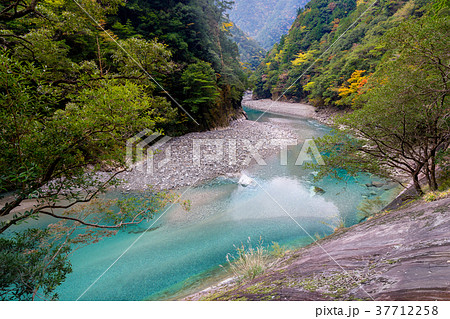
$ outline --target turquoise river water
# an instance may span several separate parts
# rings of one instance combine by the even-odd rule
[[[189,190],[183,197],[192,201],[192,209],[188,212],[174,206],[147,232],[82,296],[79,300],[160,300],[178,298],[205,287],[230,275],[219,265],[226,265],[226,253],[233,253],[236,246],[247,242],[249,237],[254,244],[261,238],[267,245],[274,241],[285,247],[299,247],[311,243],[312,239],[286,214],[285,210],[312,236],[325,236],[333,232],[333,228],[343,219],[348,227],[362,220],[357,208],[365,201],[378,197],[380,206],[388,203],[396,193],[394,185],[388,184],[380,188],[367,188],[365,184],[374,179],[363,173],[357,178],[347,178],[343,180],[325,179],[317,183],[313,182],[314,173],[294,164],[300,150],[299,146],[289,149],[287,166],[280,165],[279,155],[267,160],[268,166],[254,166],[244,172],[262,186],[241,187],[235,179],[221,177]],[[79,250],[71,257],[73,271],[57,290],[61,300],[76,300],[142,233],[153,221],[128,231],[121,231],[115,236]],[[297,132],[300,140],[324,135],[329,132],[328,128],[314,121],[267,114],[259,120],[291,126]],[[325,190],[324,194],[315,194],[310,190],[315,185]],[[258,118],[261,112],[247,110],[250,119]],[[280,208],[274,199],[285,209]]]

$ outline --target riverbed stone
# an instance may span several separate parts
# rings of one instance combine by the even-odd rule
[[[315,186],[314,185],[313,190],[316,194],[324,194],[325,192],[326,191],[321,188],[317,186]]]

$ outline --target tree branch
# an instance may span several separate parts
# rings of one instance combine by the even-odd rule
[[[11,21],[25,16],[32,13],[36,12],[36,7],[40,0],[31,0],[31,1],[26,7],[25,4],[21,4],[22,1],[18,0],[16,2],[10,5],[5,8],[0,13],[0,20],[7,21]],[[18,11],[17,9],[20,4],[23,8],[24,9]]]

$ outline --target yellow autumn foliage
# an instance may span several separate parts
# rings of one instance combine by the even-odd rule
[[[350,78],[338,89],[339,95],[339,96],[344,97],[346,97],[354,93],[358,92],[359,89],[366,83],[367,83],[368,76],[363,76],[361,75],[367,71],[365,70],[355,70],[352,74]]]
[[[357,0],[356,2],[357,6],[361,5],[366,3],[366,1],[364,0]]]
[[[297,58],[295,59],[291,62],[293,66],[299,66],[305,62],[306,62],[312,59],[316,50],[312,50],[305,53],[301,52],[294,56]]]
[[[316,82],[308,82],[304,87],[303,85],[303,90],[306,91],[311,91],[315,83]]]
[[[278,62],[280,61],[282,56],[284,52],[285,51],[281,50],[275,55],[274,60]]]
[[[233,22],[225,22],[223,23],[222,23],[221,27],[222,31],[229,31],[229,27],[230,28],[234,25]]]

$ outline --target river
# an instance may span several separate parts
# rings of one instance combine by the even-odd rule
[[[226,254],[235,252],[235,247],[250,240],[255,244],[260,238],[268,245],[275,241],[287,248],[294,248],[306,245],[314,241],[309,235],[322,237],[332,233],[334,228],[343,221],[348,226],[358,223],[362,218],[358,208],[363,203],[372,200],[379,208],[388,203],[396,194],[397,190],[393,184],[387,183],[382,188],[369,187],[365,185],[376,179],[364,173],[353,179],[343,175],[343,180],[328,178],[318,182],[313,181],[314,173],[294,164],[300,151],[301,145],[289,148],[287,165],[280,165],[279,154],[266,160],[267,166],[254,166],[243,172],[255,180],[258,184],[245,187],[238,184],[235,178],[220,177],[188,190],[183,198],[192,201],[192,209],[188,212],[174,206],[147,232],[143,233],[152,222],[119,233],[115,236],[79,250],[71,257],[73,271],[57,290],[61,300],[83,300],[159,300],[179,298],[230,276],[220,265],[226,265]],[[299,141],[325,135],[330,129],[313,120],[302,119],[266,113],[260,120],[288,126],[298,133]],[[263,113],[246,109],[250,120],[257,118]],[[138,237],[139,239],[108,271],[104,273]],[[314,185],[321,188],[326,192],[318,195],[312,191]]]

